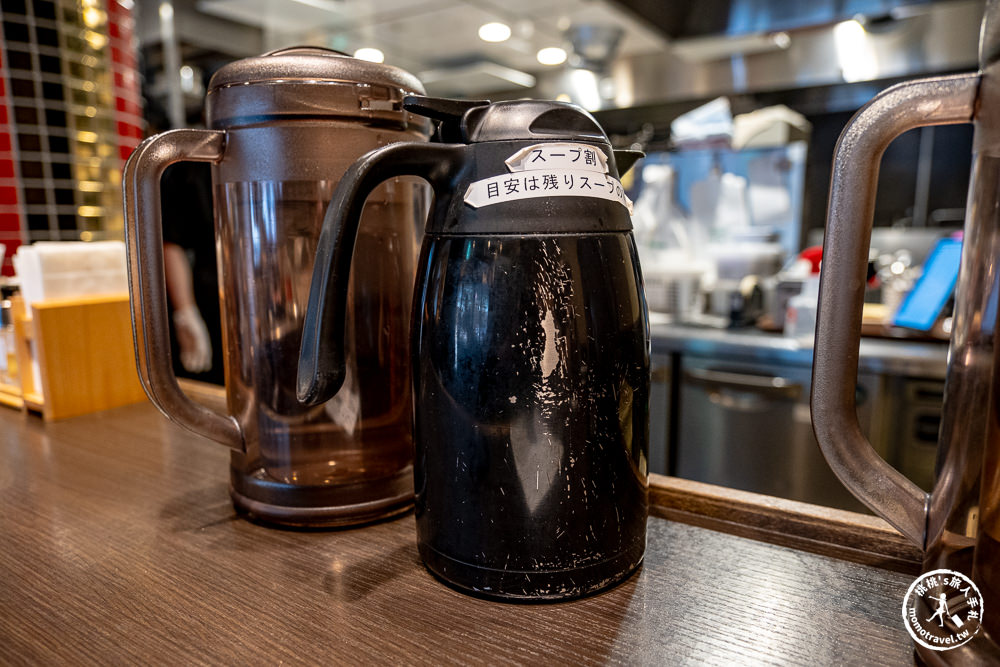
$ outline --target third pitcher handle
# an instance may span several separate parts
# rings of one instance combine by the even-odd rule
[[[919,546],[924,547],[927,494],[882,459],[862,433],[857,419],[855,397],[864,293],[879,166],[883,151],[895,137],[915,127],[972,122],[980,76],[969,74],[912,81],[894,86],[879,94],[856,114],[840,136],[836,149],[823,254],[814,359],[811,404],[814,432],[831,469],[853,494]]]

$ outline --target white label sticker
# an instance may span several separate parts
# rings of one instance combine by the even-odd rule
[[[467,189],[464,199],[465,203],[475,208],[493,204],[532,198],[566,196],[583,196],[615,201],[626,207],[631,215],[633,202],[625,195],[621,182],[607,174],[571,169],[553,169],[551,170],[532,170],[500,175],[474,182]]]
[[[594,146],[584,144],[554,142],[533,145],[520,150],[505,161],[510,172],[517,172],[541,170],[570,170],[594,172],[603,174],[608,172],[607,159],[605,153]]]

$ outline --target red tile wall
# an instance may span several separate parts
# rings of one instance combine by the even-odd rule
[[[23,242],[23,221],[19,204],[20,191],[17,173],[16,157],[13,150],[12,129],[10,122],[10,105],[7,95],[7,76],[4,62],[6,51],[2,35],[0,35],[0,241],[6,248],[2,266],[2,275],[10,276],[14,274],[11,258],[19,245]]]
[[[119,153],[122,165],[144,136],[144,123],[142,117],[142,102],[137,70],[137,50],[134,32],[134,18],[130,9],[119,0],[107,0],[108,30],[113,73]]]

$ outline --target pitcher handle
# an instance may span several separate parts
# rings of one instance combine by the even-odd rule
[[[921,489],[883,460],[863,435],[857,419],[855,396],[857,379],[862,312],[879,165],[882,154],[892,140],[907,130],[923,126],[972,122],[979,80],[978,73],[919,80],[896,85],[880,93],[854,116],[841,135],[836,148],[822,261],[814,354],[811,405],[814,433],[829,466],[845,486],[860,500],[917,545],[924,547],[928,496]]]
[[[344,349],[344,334],[349,272],[362,209],[369,194],[384,181],[390,178],[409,175],[421,177],[430,184],[434,192],[434,208],[438,209],[449,205],[451,185],[463,162],[466,149],[465,144],[436,144],[401,142],[375,149],[360,158],[347,171],[341,180],[326,211],[318,244],[305,320],[302,335],[297,375],[297,396],[301,402],[313,405],[329,400],[339,391],[345,376]]]
[[[180,161],[219,162],[224,154],[225,132],[183,129],[170,131],[151,137],[138,146],[126,163],[123,175],[125,231],[134,340],[138,372],[143,387],[150,400],[165,416],[190,430],[240,451],[245,450],[240,426],[232,416],[220,414],[189,399],[180,389],[172,365],[165,280],[160,193],[160,177],[169,165]]]

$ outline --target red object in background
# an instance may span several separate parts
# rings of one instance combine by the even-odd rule
[[[137,50],[134,35],[134,20],[131,10],[126,7],[121,0],[107,0],[109,42],[113,73],[115,105],[115,115],[118,138],[119,156],[123,166],[128,157],[142,139],[144,124],[142,113],[141,94],[135,72],[136,55]]]
[[[11,258],[23,240],[23,219],[20,212],[19,201],[19,191],[15,158],[12,146],[9,107],[6,91],[10,88],[6,84],[6,69],[0,67],[0,243],[6,246],[0,275],[12,276],[14,272]],[[0,66],[5,55],[3,40],[0,35]]]
[[[799,253],[798,258],[809,261],[811,264],[811,273],[816,274],[820,273],[820,266],[822,258],[822,246],[812,246],[806,248]]]
[[[14,213],[0,213],[0,234],[7,232],[19,232],[20,228],[20,216]],[[5,244],[10,241],[4,241]]]
[[[32,230],[28,227],[17,153],[14,138],[17,131],[10,99],[9,73],[4,66],[9,65],[8,46],[23,55],[29,55],[39,48],[34,36],[30,40],[6,43],[0,30],[0,242],[7,247],[2,267],[2,275],[14,275],[11,257],[19,245],[38,238],[49,238],[54,229]],[[114,82],[114,110],[117,132],[110,140],[117,144],[120,168],[143,136],[142,100],[136,73],[137,49],[134,34],[134,21],[130,0],[103,0],[108,14],[107,33],[109,37],[108,58]],[[36,172],[38,162],[58,161],[63,162],[69,157],[63,150],[57,156],[44,149],[41,156],[33,158]],[[35,191],[46,191],[49,205],[56,200],[52,185],[40,185],[36,182],[32,186]],[[41,212],[36,209],[32,213],[47,219],[50,226],[54,226],[54,214]],[[16,10],[10,9],[4,20],[17,15]],[[60,47],[59,58],[71,57]],[[42,104],[49,104],[52,100],[38,100]],[[71,12],[73,3],[69,3],[66,11]],[[60,211],[59,218],[70,211]],[[57,127],[56,135],[65,130]],[[24,78],[26,73],[20,72],[19,77]]]

